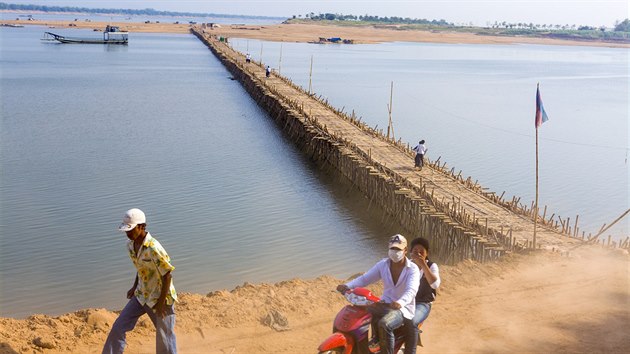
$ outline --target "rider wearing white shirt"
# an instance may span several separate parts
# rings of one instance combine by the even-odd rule
[[[394,341],[393,330],[412,320],[415,313],[415,299],[420,281],[420,272],[418,266],[405,257],[407,249],[407,242],[404,236],[398,234],[391,237],[389,243],[389,257],[380,261],[363,275],[347,283],[336,287],[340,292],[349,288],[364,287],[379,280],[383,280],[384,290],[380,300],[388,306],[377,306],[370,310],[373,315],[372,324],[376,323],[382,353],[393,353]]]

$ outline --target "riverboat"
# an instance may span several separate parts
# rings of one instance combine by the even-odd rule
[[[128,44],[128,32],[124,31],[121,31],[119,27],[115,26],[110,26],[108,25],[103,33],[103,39],[99,39],[67,37],[50,32],[45,32],[43,40],[55,40],[61,43],[74,44],[121,44],[125,45]]]

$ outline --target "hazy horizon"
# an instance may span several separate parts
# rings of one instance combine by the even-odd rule
[[[341,1],[325,0],[314,1],[310,0],[243,0],[221,1],[186,0],[176,2],[159,0],[143,0],[129,1],[113,0],[109,1],[97,0],[13,0],[5,3],[25,5],[61,6],[114,9],[145,9],[149,8],[160,11],[169,11],[253,16],[284,17],[288,18],[309,13],[337,13],[357,16],[366,14],[387,17],[397,16],[433,20],[443,19],[456,24],[471,24],[483,26],[497,22],[518,23],[584,25],[613,27],[615,22],[630,17],[628,1],[612,0],[548,0],[468,0],[397,0],[391,1],[345,0]]]

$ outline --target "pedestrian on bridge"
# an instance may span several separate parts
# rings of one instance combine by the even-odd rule
[[[415,159],[415,168],[421,170],[424,164],[424,156],[425,154],[428,150],[425,145],[425,140],[420,140],[418,145],[412,149],[414,150],[412,151],[416,152]]]

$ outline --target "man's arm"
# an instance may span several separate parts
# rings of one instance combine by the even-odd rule
[[[436,289],[440,286],[441,282],[441,279],[439,273],[439,269],[436,263],[433,263],[430,268],[428,267],[427,266],[428,271],[429,272],[425,271],[425,276],[431,287],[431,288]],[[429,276],[430,274],[431,278]]]
[[[439,271],[438,267],[436,263],[433,263],[430,268],[427,263],[426,258],[421,255],[417,254],[412,254],[411,259],[419,268],[423,273],[427,281],[433,289],[437,289],[439,287],[440,283]]]
[[[162,276],[162,283],[160,295],[154,308],[158,316],[164,317],[166,313],[166,298],[170,289],[171,281],[172,277],[170,272],[168,272]]]
[[[127,292],[127,298],[130,299],[133,297],[138,284],[138,276],[136,273],[136,275],[133,287]]]
[[[376,264],[364,274],[345,284],[347,287],[351,288],[360,287],[364,287],[377,281],[381,279],[381,266],[383,261],[380,261]]]

